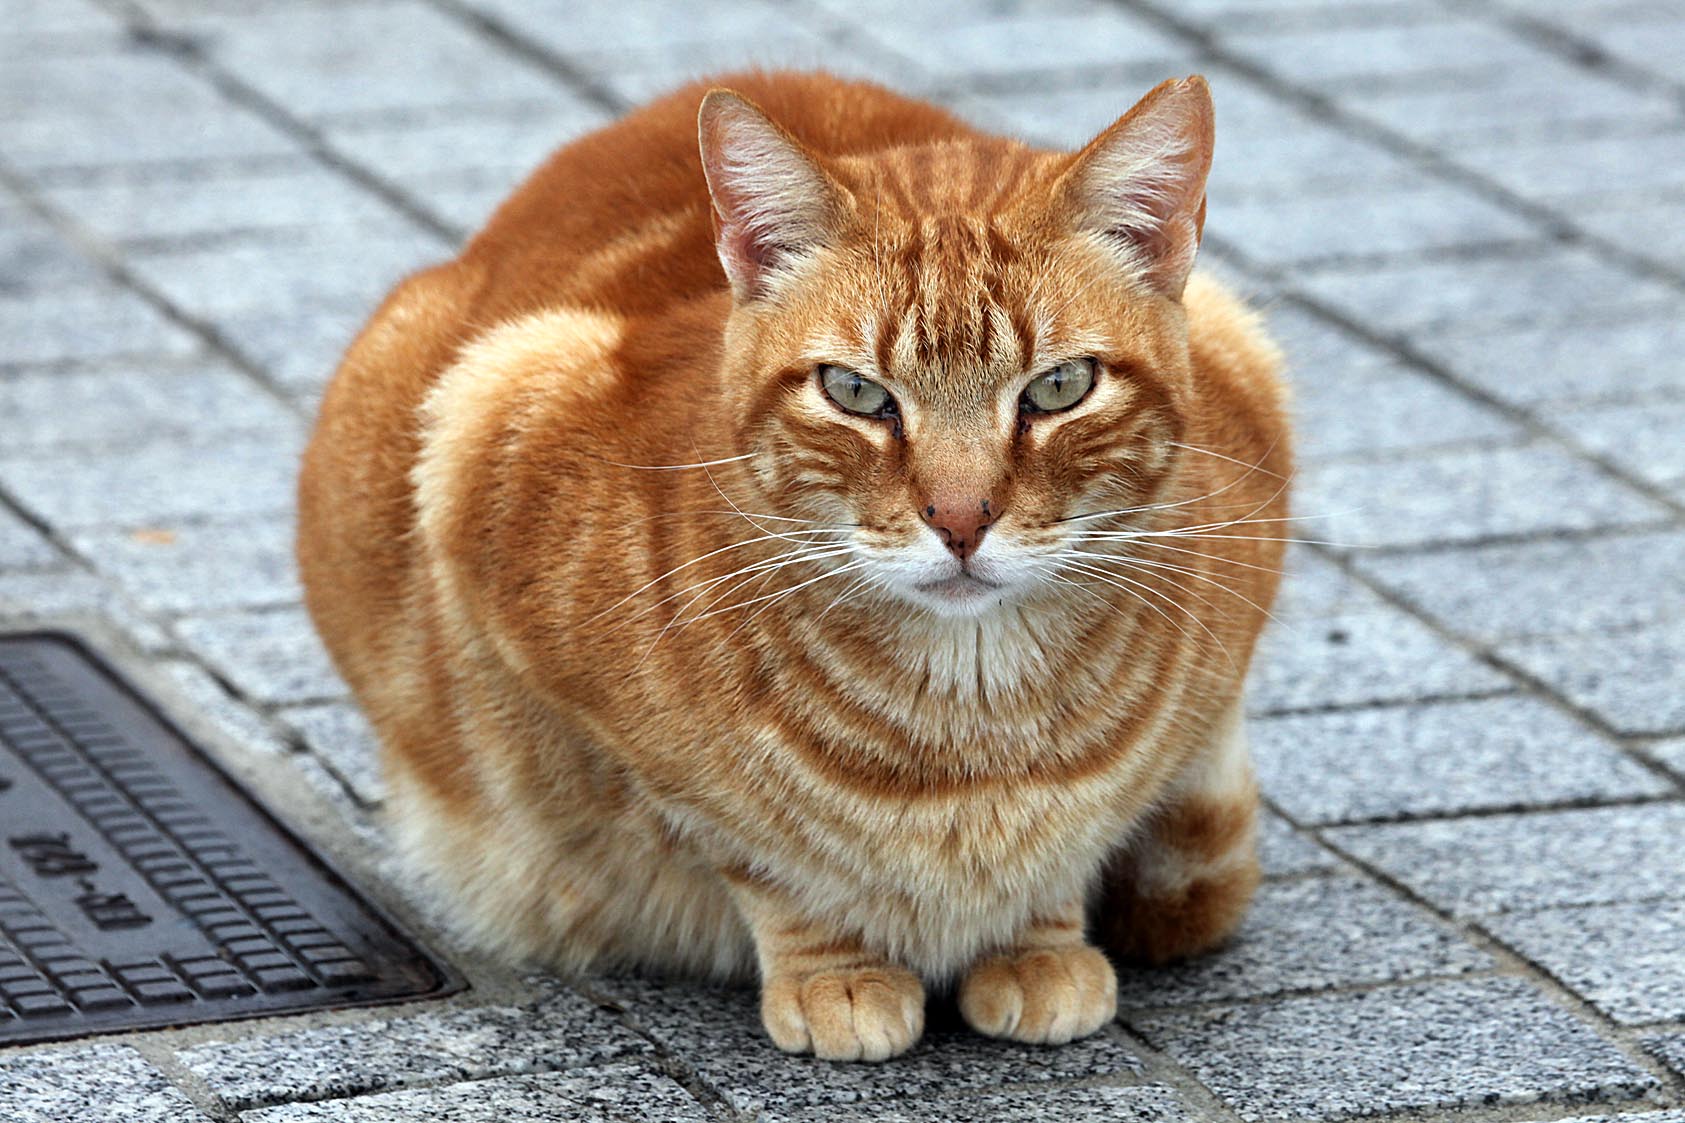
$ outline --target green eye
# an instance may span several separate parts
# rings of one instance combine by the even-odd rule
[[[1021,401],[1021,409],[1025,412],[1057,412],[1071,408],[1085,397],[1094,384],[1095,362],[1092,358],[1081,358],[1060,363],[1031,381],[1025,389]]]
[[[887,417],[897,413],[895,400],[883,386],[848,368],[826,364],[818,368],[820,383],[827,396],[847,412],[866,416]]]

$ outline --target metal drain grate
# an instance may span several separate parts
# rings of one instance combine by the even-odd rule
[[[111,671],[67,636],[0,636],[0,1044],[433,996],[460,988],[459,981],[406,937],[232,783]]]

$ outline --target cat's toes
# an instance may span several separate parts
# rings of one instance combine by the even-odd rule
[[[967,1023],[984,1035],[1038,1044],[1060,1044],[1093,1033],[1115,1016],[1117,992],[1116,973],[1103,954],[1091,946],[1036,950],[994,957],[978,963],[964,979],[959,992],[959,1007]]]
[[[762,1016],[766,1031],[779,1048],[792,1053],[812,1052],[822,1059],[840,1061],[880,1061],[908,1050],[922,1035],[924,1020],[924,990],[919,978],[910,972],[894,966],[821,970],[804,976],[783,976],[767,981],[762,990]]]

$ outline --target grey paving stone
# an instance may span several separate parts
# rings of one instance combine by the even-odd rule
[[[1591,540],[1500,544],[1398,556],[1355,554],[1353,565],[1453,631],[1483,643],[1538,636],[1629,630],[1664,617],[1685,602],[1685,532],[1667,531],[1602,536]]]
[[[441,221],[464,233],[464,238],[483,227],[499,205],[511,195],[523,180],[525,174],[472,169],[461,171],[437,173],[405,181],[403,186],[412,197],[418,199]]]
[[[102,28],[33,30],[0,26],[0,60],[29,57],[105,55],[120,51],[128,45],[128,35],[114,19],[111,24]]]
[[[1373,190],[1431,183],[1398,155],[1309,118],[1220,71],[1210,74],[1218,119],[1218,146],[1209,183],[1210,215],[1220,218],[1235,201],[1264,197],[1349,192],[1361,184]],[[1166,72],[1160,67],[1077,88],[965,94],[952,101],[952,109],[983,126],[1036,143],[1066,148],[1079,147],[1117,119]]]
[[[1522,196],[1561,203],[1578,198],[1651,194],[1685,187],[1685,131],[1660,131],[1648,134],[1543,139],[1502,145],[1475,145],[1458,151],[1456,161]],[[1591,208],[1607,204],[1580,203]]]
[[[256,432],[297,435],[301,427],[298,416],[242,373],[222,367],[171,369],[135,364],[109,370],[20,373],[0,377],[0,426],[7,430],[6,453],[73,445],[112,446],[182,438],[213,432]]]
[[[1577,30],[1592,37],[1598,45],[1617,56],[1661,76],[1675,78],[1685,71],[1685,19],[1681,19],[1677,8],[1664,4],[1643,12],[1644,18],[1634,18],[1632,13],[1621,19],[1587,19],[1593,13],[1580,13],[1573,22]]]
[[[1182,0],[1177,9],[1194,20],[1225,26],[1251,26],[1245,17],[1254,17],[1266,26],[1273,25],[1286,17],[1304,15],[1325,22],[1336,22],[1341,12],[1355,12],[1367,16],[1373,13],[1383,18],[1397,14],[1413,12],[1423,6],[1408,0]],[[1428,9],[1443,17],[1443,8]]]
[[[1618,732],[1637,735],[1667,735],[1685,733],[1685,692],[1680,691],[1680,668],[1685,665],[1685,618],[1674,618],[1650,624],[1632,632],[1598,635],[1566,635],[1520,640],[1500,645],[1497,654],[1544,682],[1575,705],[1592,712]]]
[[[1540,233],[1534,224],[1465,191],[1440,185],[1406,190],[1386,190],[1364,183],[1351,196],[1298,195],[1252,201],[1232,200],[1210,213],[1211,236],[1233,244],[1252,259],[1279,266],[1309,263],[1325,259],[1411,255],[1454,249],[1536,241]],[[1357,221],[1327,221],[1331,212],[1361,216]]]
[[[832,1105],[816,1111],[765,1114],[757,1117],[767,1123],[927,1123],[933,1119],[948,1123],[1040,1123],[1053,1118],[1065,1123],[1115,1123],[1121,1119],[1146,1123],[1190,1123],[1203,1118],[1168,1087],[1146,1086],[1059,1088],[1024,1094],[992,1094],[931,1100],[877,1102],[855,1109]]]
[[[262,703],[288,704],[343,697],[346,693],[302,608],[254,613],[229,613],[187,618],[174,625],[184,642],[248,697]]]
[[[1254,658],[1250,702],[1253,713],[1263,714],[1491,693],[1508,689],[1513,685],[1505,676],[1457,648],[1409,616],[1375,599],[1328,618],[1270,627]]]
[[[1572,1119],[1559,1121],[1561,1123],[1606,1123],[1611,1118],[1624,1120],[1628,1123],[1685,1123],[1685,1110],[1670,1110],[1666,1111],[1627,1113],[1620,1115],[1578,1116]]]
[[[1685,780],[1685,738],[1654,743],[1645,747],[1645,751],[1648,756],[1661,764],[1683,780]]]
[[[1572,409],[1551,413],[1551,423],[1580,443],[1641,478],[1685,500],[1685,420],[1685,399],[1628,405],[1610,405]],[[1682,371],[1681,389],[1685,389],[1685,371]]]
[[[1119,974],[1119,1003],[1125,1010],[1224,1001],[1430,976],[1459,974],[1491,968],[1493,961],[1444,923],[1368,879],[1338,875],[1264,884],[1232,942],[1218,952],[1178,966],[1157,969],[1125,968]]]
[[[108,526],[154,527],[193,517],[232,517],[289,512],[292,506],[301,440],[271,436],[239,436],[145,445],[121,456],[82,450],[0,458],[0,484],[45,521],[62,529]]]
[[[1513,913],[1484,922],[1491,933],[1554,976],[1618,1023],[1629,1025],[1663,1021],[1685,1021],[1685,900]]]
[[[373,301],[348,307],[306,310],[285,316],[268,315],[260,310],[219,319],[218,331],[237,351],[268,373],[278,383],[297,398],[313,401],[335,371],[343,354],[375,307]]]
[[[403,857],[395,852],[393,838],[367,806],[357,801],[341,779],[330,771],[315,757],[306,753],[296,753],[288,759],[288,767],[323,803],[332,808],[338,822],[355,837],[365,853],[377,862],[379,876],[398,893],[415,903],[426,900],[430,891]]]
[[[771,69],[824,70],[841,78],[871,80],[908,93],[925,88],[922,69],[871,45],[856,46],[820,35],[795,21],[788,21],[777,37],[740,41],[711,40],[688,43],[657,43],[638,50],[620,49],[592,55],[575,56],[573,60],[613,97],[629,106],[639,105],[699,79],[730,75],[744,70]]]
[[[1609,240],[1628,251],[1659,261],[1685,273],[1685,222],[1679,221],[1685,204],[1676,199],[1645,205],[1623,205],[1617,208],[1593,207],[1577,207],[1570,210],[1573,221],[1584,229]]]
[[[1277,199],[1301,193],[1316,195],[1348,193],[1355,185],[1367,183],[1377,190],[1390,186],[1406,187],[1423,182],[1409,162],[1376,145],[1320,123],[1299,123],[1285,119],[1280,127],[1222,134],[1209,181],[1209,193],[1217,201],[1215,213],[1220,213],[1239,200],[1260,196]]]
[[[1498,0],[1498,7],[1509,11],[1528,10],[1551,22],[1570,28],[1579,26],[1586,15],[1618,15],[1647,20],[1676,18],[1669,0],[1601,0],[1588,4],[1580,0]]]
[[[185,356],[200,348],[197,338],[127,290],[108,289],[33,294],[24,298],[0,296],[0,337],[6,340],[0,366],[150,355]]]
[[[122,24],[115,16],[88,0],[65,0],[49,4],[19,5],[8,13],[9,31],[21,35],[52,35],[121,30]]]
[[[104,278],[102,270],[47,224],[24,210],[0,209],[0,294],[13,295],[36,291],[59,291],[65,288],[100,284]]]
[[[1309,838],[1297,832],[1290,823],[1266,809],[1260,817],[1258,840],[1259,856],[1265,878],[1289,877],[1337,871],[1343,864],[1328,851]]]
[[[236,699],[202,666],[186,660],[168,660],[159,668],[182,696],[181,713],[167,703],[165,707],[185,725],[190,726],[196,720],[205,722],[230,743],[249,753],[277,757],[289,751],[289,746],[277,734],[274,729],[247,706]]]
[[[223,170],[222,174],[114,175],[45,185],[42,192],[56,205],[103,238],[115,244],[190,238],[232,233],[259,234],[273,239],[292,231],[329,229],[400,236],[416,232],[412,223],[381,200],[342,175],[316,164],[303,164]]]
[[[1487,693],[1508,689],[1512,684],[1505,676],[1451,644],[1411,616],[1391,606],[1328,563],[1301,549],[1290,554],[1289,569],[1271,623],[1254,657],[1249,682],[1249,708],[1254,714]]]
[[[301,597],[293,556],[294,527],[290,518],[264,517],[148,528],[140,531],[102,530],[78,532],[70,538],[75,549],[150,612],[187,613],[231,608],[272,606],[297,603]]]
[[[277,715],[301,736],[309,748],[331,768],[362,803],[373,806],[381,805],[386,795],[386,785],[380,767],[378,738],[359,708],[352,703],[328,703],[319,705],[285,708]]]
[[[1251,33],[1225,38],[1225,47],[1292,80],[1324,89],[1386,85],[1422,86],[1479,81],[1494,70],[1530,68],[1549,58],[1541,51],[1481,20],[1465,19],[1436,23],[1294,31],[1276,35]]]
[[[1526,69],[1496,69],[1479,83],[1445,83],[1425,87],[1350,93],[1341,97],[1342,104],[1373,121],[1416,140],[1462,146],[1496,144],[1512,137],[1559,136],[1572,131],[1583,132],[1600,127],[1629,127],[1636,122],[1661,123],[1677,119],[1674,105],[1660,92],[1636,90],[1584,69],[1541,57]]]
[[[1405,334],[1429,347],[1442,332],[1547,322],[1558,335],[1570,337],[1580,331],[1579,322],[1631,317],[1640,312],[1666,310],[1672,315],[1682,306],[1676,293],[1661,282],[1638,277],[1581,251],[1563,250],[1529,255],[1321,270],[1296,277],[1296,286],[1308,295],[1384,332]]]
[[[256,155],[304,155],[294,141],[254,114],[218,96],[210,86],[164,56],[122,52],[99,56],[48,56],[11,59],[0,77],[0,110],[8,124],[0,142],[0,155],[26,171],[150,163],[209,157],[224,159]],[[100,81],[87,80],[96,72]]]
[[[1372,345],[1346,329],[1297,304],[1284,301],[1265,305],[1260,309],[1266,328],[1285,354],[1287,376],[1296,394],[1304,382],[1317,383],[1336,380],[1345,370],[1360,378],[1376,369],[1398,364],[1398,360],[1386,349]]]
[[[8,1123],[65,1123],[68,1119],[121,1119],[125,1123],[210,1123],[190,1099],[135,1050],[127,1046],[104,1044],[35,1052],[0,1058],[0,1112]]]
[[[214,1041],[182,1051],[180,1059],[227,1109],[238,1111],[298,1100],[334,1100],[409,1087],[542,1071],[586,1068],[607,1061],[651,1054],[649,1045],[570,989],[545,981],[531,1003],[358,1021],[236,1041]]]
[[[1252,750],[1265,794],[1297,822],[1319,824],[1534,807],[1672,793],[1674,787],[1634,762],[1597,735],[1531,696],[1276,717],[1251,723]]]
[[[1685,369],[1670,328],[1678,324],[1676,316],[1667,314],[1606,324],[1576,324],[1566,329],[1559,323],[1544,323],[1470,334],[1418,333],[1411,341],[1425,353],[1449,366],[1458,376],[1500,398],[1528,406],[1571,402],[1626,401],[1685,392]]]
[[[213,320],[245,314],[264,314],[284,321],[318,310],[339,311],[351,306],[371,312],[380,298],[407,273],[447,258],[446,248],[431,236],[333,238],[328,231],[273,244],[219,246],[135,255],[130,261],[135,272],[182,308],[195,315]]]
[[[1190,66],[1194,51],[1183,41],[1125,12],[1103,8],[1072,14],[975,15],[960,19],[929,15],[917,6],[902,6],[898,18],[865,20],[859,26],[886,48],[909,56],[941,81],[1015,74],[1043,74],[1050,70],[1085,67],[1114,67],[1148,63],[1162,66],[1167,74]]]
[[[1643,1042],[1646,1049],[1657,1057],[1672,1070],[1685,1077],[1685,1032],[1674,1034],[1661,1034],[1644,1038]],[[1674,1123],[1657,1118],[1653,1123]]]
[[[554,150],[606,122],[610,115],[601,108],[560,90],[537,105],[507,109],[330,125],[325,131],[338,148],[350,157],[409,189],[421,188],[433,177],[469,170],[503,173],[511,183],[538,167]]]
[[[0,506],[0,571],[20,569],[43,569],[62,564],[64,559],[57,549],[30,525],[7,508]]]
[[[884,1098],[919,1097],[1050,1081],[1137,1073],[1139,1061],[1107,1032],[1053,1049],[996,1041],[959,1029],[929,1028],[923,1040],[894,1063],[883,1065],[839,1064],[781,1053],[766,1036],[760,1023],[757,992],[747,988],[727,988],[674,981],[627,978],[604,981],[603,986],[621,997],[633,1021],[694,1065],[700,1076],[738,1110],[780,1112]]]
[[[1301,462],[1340,456],[1353,457],[1471,443],[1511,442],[1523,435],[1519,426],[1497,412],[1400,363],[1351,361],[1310,367],[1289,352],[1289,374],[1296,454]]]
[[[71,571],[0,573],[0,618],[10,627],[30,625],[52,626],[92,619],[119,631],[144,650],[157,651],[170,645],[169,637],[154,620],[150,619],[106,582],[86,573]]]
[[[1436,906],[1463,917],[1558,906],[1624,903],[1679,895],[1678,871],[1656,857],[1673,851],[1685,826],[1685,803],[1662,802],[1640,806],[1552,811],[1420,823],[1333,828],[1323,835],[1360,860],[1373,864]]]
[[[1317,535],[1351,547],[1425,546],[1535,533],[1653,525],[1669,518],[1668,509],[1605,475],[1590,464],[1543,443],[1444,451],[1363,461],[1327,461],[1306,466],[1298,477],[1296,504],[1301,513],[1331,513],[1331,517],[1300,527],[1314,527]],[[1573,504],[1562,503],[1562,496],[1574,496]]]
[[[803,14],[778,4],[752,0],[710,6],[700,9],[681,0],[652,0],[636,5],[626,5],[613,0],[475,0],[474,7],[517,31],[520,35],[564,53],[603,54],[657,46],[690,46],[705,43],[762,42],[786,34],[791,23],[803,23]]]
[[[474,103],[537,101],[556,94],[557,86],[546,74],[423,2],[394,0],[384,3],[326,7],[299,5],[267,8],[233,17],[212,15],[184,22],[194,32],[206,35],[216,57],[272,99],[294,112],[310,118]]]
[[[336,1123],[412,1123],[421,1118],[443,1123],[551,1123],[559,1118],[582,1123],[643,1123],[656,1119],[678,1123],[703,1123],[714,1118],[673,1079],[639,1065],[614,1065],[579,1072],[513,1076],[435,1088],[382,1093],[355,1099],[279,1106],[241,1114],[242,1123],[308,1123],[327,1120]]]
[[[1222,1009],[1202,1014],[1176,1014],[1131,1019],[1131,1024],[1192,1071],[1243,1120],[1328,1119],[1504,1103],[1620,1101],[1636,1098],[1659,1086],[1656,1079],[1630,1062],[1590,1028],[1519,979],[1495,978],[1439,984],[1425,984]]]

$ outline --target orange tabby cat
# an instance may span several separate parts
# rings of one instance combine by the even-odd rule
[[[1241,681],[1276,582],[1288,457],[1275,352],[1249,313],[1191,269],[1201,229],[1214,119],[1203,80],[1168,81],[1076,155],[1041,150],[978,132],[937,108],[827,75],[749,74],[676,93],[556,153],[453,262],[411,277],[389,297],[351,349],[326,396],[301,483],[300,560],[316,625],[383,738],[400,841],[448,892],[453,917],[483,945],[576,971],[611,962],[760,976],[765,1029],[783,1050],[877,1060],[907,1049],[922,1033],[925,982],[956,983],[961,1013],[981,1033],[1039,1043],[1093,1033],[1115,1013],[1115,973],[1102,951],[1157,962],[1211,948],[1233,928],[1255,886],[1254,791],[1240,724]]]

